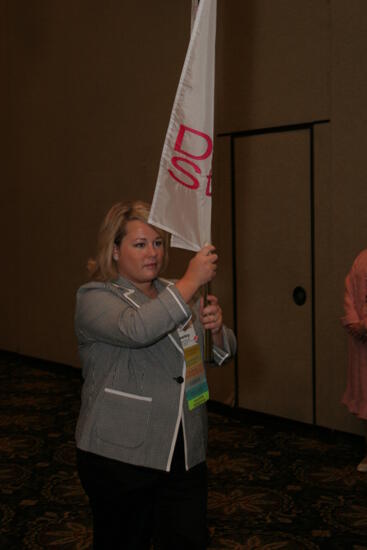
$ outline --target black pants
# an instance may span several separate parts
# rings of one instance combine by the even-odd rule
[[[78,470],[82,485],[89,498],[93,517],[93,550],[148,550],[152,541],[156,550],[205,550],[207,540],[206,519],[207,497],[207,471],[206,464],[202,463],[186,472],[185,468],[182,431],[180,429],[170,473],[131,465],[90,453],[78,449],[77,454]]]

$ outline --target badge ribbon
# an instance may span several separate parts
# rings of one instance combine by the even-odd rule
[[[192,322],[184,329],[178,329],[179,334],[183,348],[186,366],[186,380],[185,389],[189,410],[192,410],[206,402],[209,398],[209,391],[203,362],[200,347],[197,342],[198,338],[196,334]]]

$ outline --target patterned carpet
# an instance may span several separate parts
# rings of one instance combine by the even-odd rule
[[[210,442],[208,462],[210,474],[209,497],[209,526],[211,537],[210,549],[278,550],[283,549],[340,549],[367,550],[367,474],[360,474],[354,469],[364,450],[361,438],[250,413],[223,415],[223,410],[212,404],[210,408]],[[91,520],[88,505],[75,470],[74,426],[78,411],[81,380],[79,370],[0,352],[0,481],[1,485],[0,518],[0,550],[42,550],[55,548],[83,550],[91,548]]]

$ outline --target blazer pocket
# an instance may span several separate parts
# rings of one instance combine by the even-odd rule
[[[141,446],[145,440],[151,415],[152,398],[123,392],[109,388],[105,388],[100,412],[96,424],[97,437],[101,440],[107,443],[127,448],[135,448]]]

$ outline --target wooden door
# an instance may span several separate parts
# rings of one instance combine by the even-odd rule
[[[310,133],[308,129],[237,137],[234,142],[236,271],[236,298],[238,350],[238,398],[240,407],[306,422],[313,422],[312,313],[311,180]]]

